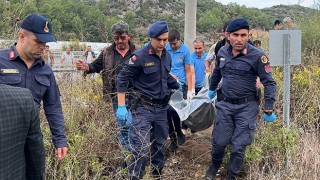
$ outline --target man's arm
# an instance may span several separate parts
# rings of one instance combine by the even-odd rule
[[[191,82],[192,88],[193,91],[195,88],[196,79],[195,76],[195,70],[194,66],[190,66],[191,76],[192,76],[191,80],[192,84]]]
[[[127,88],[129,84],[129,82],[139,71],[141,67],[141,63],[134,54],[120,71],[120,72],[117,77],[117,83],[118,103],[118,108],[116,113],[116,117],[121,120],[127,120],[128,114],[128,112],[125,105],[125,93],[127,92]]]
[[[40,129],[40,125],[39,112],[33,100],[32,94],[30,92],[30,97],[28,100],[27,104],[28,108],[25,112],[30,114],[26,114],[25,116],[29,118],[30,116],[30,124],[24,150],[25,154],[26,162],[26,173],[27,179],[37,180],[41,180],[45,178],[44,176],[45,170],[45,150],[43,141],[43,137]]]
[[[59,160],[63,159],[66,155],[68,150],[67,145],[67,140],[65,130],[65,126],[61,103],[60,98],[60,93],[58,87],[56,83],[55,78],[53,73],[51,73],[50,84],[50,85],[46,91],[43,98],[43,105],[46,117],[48,121],[50,128],[52,136],[53,144],[55,145],[57,152],[57,157]]]
[[[270,64],[268,59],[267,56],[263,55],[262,55],[258,61],[258,66],[257,64],[258,70],[257,68],[258,76],[259,78],[260,76],[260,80],[264,87],[264,93],[265,101],[264,110],[270,112],[272,112],[275,100],[276,90],[277,92],[277,86],[275,81],[272,76]]]
[[[195,86],[192,81],[192,77],[193,75],[192,73],[190,64],[185,64],[186,77],[188,86],[188,91],[192,91],[192,87],[193,87]]]
[[[205,69],[206,67],[205,73],[210,73],[213,71],[211,70],[215,68],[210,66],[213,64],[211,63],[215,63],[215,56],[214,52],[212,52],[208,54],[205,60],[204,65],[205,63]]]
[[[220,63],[220,62],[219,58],[217,58],[215,63],[215,67],[213,71],[211,78],[210,76],[209,85],[209,90],[213,90],[212,91],[216,90],[217,87],[222,77],[219,65]]]
[[[183,61],[185,66],[186,78],[188,86],[188,91],[192,92],[190,91],[192,91],[192,87],[196,86],[193,84],[192,83],[192,74],[190,66],[192,63],[190,52],[188,48],[186,47],[187,50],[186,51],[184,55],[184,59]]]
[[[75,64],[76,64],[77,71],[78,70],[84,70],[86,74],[93,73],[100,73],[98,72],[102,71],[103,67],[103,52],[101,52],[97,59],[91,63],[85,63],[85,61],[81,60],[77,60]]]

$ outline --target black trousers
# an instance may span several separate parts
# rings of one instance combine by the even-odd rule
[[[169,128],[169,137],[172,139],[174,139],[181,134],[183,134],[181,130],[181,122],[180,118],[175,110],[170,106],[169,107],[167,113],[167,117]],[[182,91],[183,93],[183,98],[186,99],[187,97],[187,93],[188,89],[187,85],[183,85]],[[183,122],[182,125],[182,127],[185,129],[187,129],[186,124],[185,126]]]

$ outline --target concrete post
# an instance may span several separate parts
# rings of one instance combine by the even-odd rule
[[[195,40],[196,36],[196,16],[197,4],[197,0],[185,0],[185,21],[184,38],[184,42],[191,52],[193,51],[193,41]]]

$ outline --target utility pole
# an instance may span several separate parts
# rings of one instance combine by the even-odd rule
[[[189,49],[191,52],[193,49],[193,41],[195,40],[196,36],[196,16],[197,4],[197,0],[185,0],[185,18],[184,37],[184,42],[185,44]]]

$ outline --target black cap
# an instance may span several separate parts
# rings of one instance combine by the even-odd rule
[[[158,21],[156,22],[149,27],[148,31],[148,35],[150,38],[154,38],[160,35],[169,31],[168,25],[166,21]]]
[[[235,19],[230,22],[227,28],[227,32],[231,33],[236,31],[240,29],[245,29],[249,30],[249,24],[247,20],[243,18],[238,18],[240,19]]]
[[[32,14],[28,16],[22,21],[21,28],[29,31],[34,33],[34,34],[39,41],[47,43],[48,42],[56,42],[56,40],[52,34],[52,25],[50,21],[45,17],[38,14]]]

